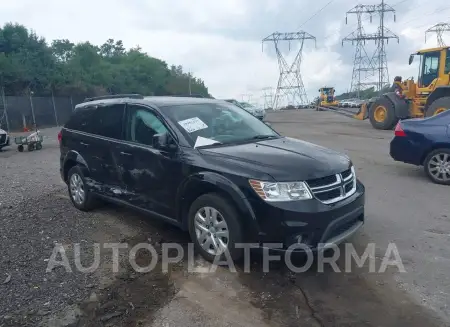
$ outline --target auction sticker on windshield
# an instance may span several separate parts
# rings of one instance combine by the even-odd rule
[[[203,129],[208,128],[208,127],[202,120],[197,117],[193,117],[185,120],[179,121],[178,124],[185,129],[188,133],[192,133]]]

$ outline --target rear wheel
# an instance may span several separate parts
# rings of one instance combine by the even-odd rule
[[[438,99],[431,103],[431,104],[428,108],[425,115],[427,117],[431,117],[450,109],[450,97],[446,96],[448,97],[443,97]]]
[[[369,119],[372,125],[375,129],[384,130],[389,130],[394,128],[398,121],[395,112],[395,108],[392,102],[388,98],[384,97],[379,97],[371,106],[369,112]]]
[[[424,162],[424,169],[427,175],[434,183],[446,185],[450,185],[450,149],[444,149],[437,149],[431,152],[426,158]]]
[[[67,176],[68,184],[68,189],[70,198],[74,206],[78,209],[82,211],[89,211],[96,207],[97,202],[93,195],[90,191],[86,184],[84,175],[82,169],[78,166],[73,166],[69,171]]]

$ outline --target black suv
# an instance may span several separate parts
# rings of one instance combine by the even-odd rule
[[[283,243],[281,250],[300,244],[314,250],[327,245],[341,242],[358,230],[364,223],[364,186],[357,180],[354,167],[347,156],[307,142],[282,136],[246,111],[225,101],[202,98],[174,97],[146,97],[138,95],[123,95],[88,99],[76,107],[71,118],[58,135],[61,150],[60,171],[74,206],[81,210],[94,209],[96,200],[102,199],[135,208],[171,223],[189,232],[197,250],[208,260],[212,260],[226,249],[233,259],[238,259],[243,253],[237,243],[256,243],[263,247],[265,243]]]

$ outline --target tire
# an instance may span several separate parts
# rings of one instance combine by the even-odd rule
[[[428,154],[424,161],[423,166],[426,174],[431,181],[437,184],[446,185],[450,185],[450,149],[443,148],[434,150]],[[446,159],[444,168],[446,169],[445,174],[447,177],[447,181],[442,178],[438,178],[443,175],[436,175],[436,173],[432,171],[433,162],[439,161],[439,156],[441,160],[442,159]]]
[[[24,150],[24,146],[23,145],[19,145],[18,147],[18,151],[21,152],[25,151]]]
[[[396,117],[394,104],[386,97],[380,97],[370,106],[369,113],[369,119],[371,124],[375,129],[382,130],[390,130],[394,128],[397,123],[399,119]],[[384,107],[384,116],[379,116],[378,114],[379,110],[382,111]]]
[[[95,208],[97,204],[97,202],[93,194],[86,186],[85,178],[82,169],[78,166],[73,166],[69,171],[67,177],[67,181],[69,196],[74,206],[78,209],[82,211],[89,211]],[[84,198],[80,201],[76,201],[76,197],[72,182],[76,183],[71,179],[75,179],[80,182],[84,192]]]
[[[29,144],[27,147],[27,149],[29,152],[34,151],[35,147],[35,145],[33,144]]]
[[[199,211],[204,217],[205,215],[204,208],[211,208],[216,210],[222,217],[226,224],[228,231],[228,238],[227,249],[231,258],[234,262],[239,260],[243,254],[243,249],[236,248],[236,244],[242,243],[243,239],[242,228],[241,224],[238,219],[239,216],[236,210],[232,204],[220,195],[215,193],[210,193],[201,196],[194,201],[191,206],[188,215],[189,231],[191,239],[194,243],[195,249],[208,261],[213,262],[219,255],[219,259],[226,261],[227,258],[225,253],[220,254],[220,255],[208,252],[201,244],[197,235],[195,224],[196,224],[196,215]],[[216,245],[218,243],[217,238],[215,238]]]
[[[448,96],[446,97],[442,97],[437,99],[433,102],[431,104],[427,109],[425,115],[425,117],[431,117],[446,110],[450,110],[450,97]]]
[[[42,148],[42,143],[38,142],[39,143],[36,143],[35,149],[37,150],[41,150]]]

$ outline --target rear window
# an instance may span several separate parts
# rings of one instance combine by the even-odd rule
[[[86,132],[90,132],[92,129],[92,118],[95,108],[93,107],[81,107],[83,108],[78,108],[74,111],[69,120],[66,124],[65,126],[66,128],[78,131]]]

